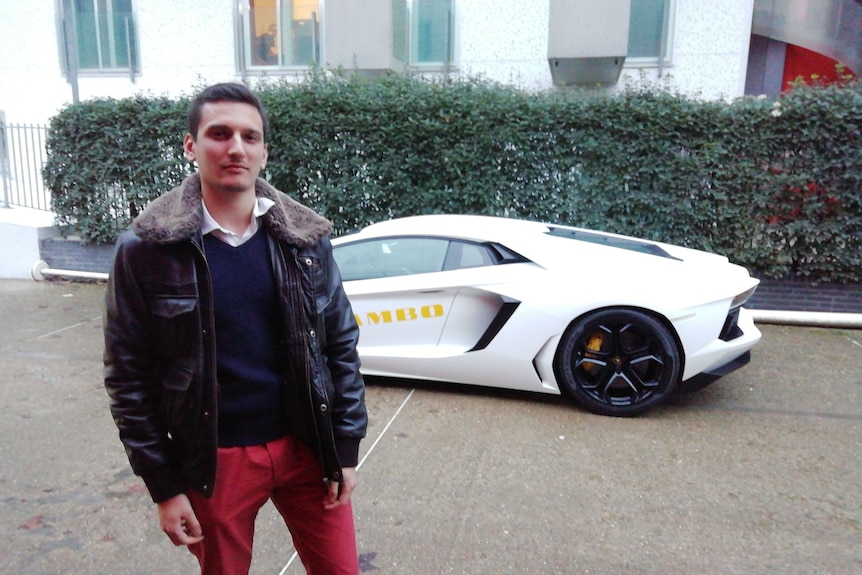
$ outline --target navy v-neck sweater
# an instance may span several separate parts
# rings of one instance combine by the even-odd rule
[[[217,373],[219,396],[218,442],[221,447],[258,445],[286,435],[287,425],[284,404],[284,355],[278,345],[282,340],[279,301],[276,282],[272,270],[266,232],[261,228],[251,239],[235,248],[208,234],[204,238],[204,246],[212,281],[216,338]]]

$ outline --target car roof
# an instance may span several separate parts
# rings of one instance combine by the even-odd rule
[[[556,224],[502,217],[460,214],[431,214],[392,219],[372,224],[355,233],[332,239],[334,246],[359,241],[396,236],[407,237],[439,237],[477,242],[490,242],[500,244],[545,267],[555,267],[561,262],[570,261],[573,248],[579,250],[581,257],[600,256],[609,249],[616,250],[615,258],[640,258],[644,255],[660,256],[664,259],[675,260],[694,254],[695,250],[673,246],[623,235]],[[580,242],[571,243],[572,238]]]
[[[537,222],[500,217],[457,214],[432,214],[407,217],[384,221],[367,226],[351,238],[356,239],[363,237],[376,237],[394,235],[420,235],[454,237],[467,240],[492,241],[503,241],[512,238],[512,234],[543,234],[548,232],[549,228],[548,224]]]

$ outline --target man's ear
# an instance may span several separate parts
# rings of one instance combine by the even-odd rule
[[[193,137],[190,133],[187,133],[184,138],[183,143],[184,153],[186,158],[191,162],[195,161],[195,141]]]

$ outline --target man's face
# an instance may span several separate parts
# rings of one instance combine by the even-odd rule
[[[201,119],[197,135],[187,134],[184,141],[186,155],[198,163],[203,192],[239,193],[253,190],[258,173],[265,165],[268,153],[263,134],[263,121],[258,111],[252,105],[238,102],[212,102],[202,105]]]

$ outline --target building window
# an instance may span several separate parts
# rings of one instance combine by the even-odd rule
[[[241,57],[241,68],[248,70],[262,70],[277,68],[307,68],[317,65],[320,61],[320,18],[322,0],[247,0],[238,3],[241,19],[243,53]]]
[[[393,0],[392,8],[393,26],[393,56],[411,66],[444,66],[453,63],[454,29],[454,0]]]
[[[75,63],[78,71],[138,71],[137,41],[134,14],[132,8],[132,0],[64,0],[63,4],[67,38],[63,47],[65,55],[64,62],[68,70],[71,54],[75,55]]]
[[[629,35],[627,63],[638,66],[651,65],[665,66],[670,64],[670,50],[672,33],[672,17],[674,0],[631,0]]]

